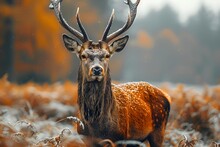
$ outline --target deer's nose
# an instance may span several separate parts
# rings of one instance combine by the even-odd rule
[[[98,76],[102,75],[103,69],[103,68],[99,66],[96,66],[92,68],[92,72],[94,76]]]

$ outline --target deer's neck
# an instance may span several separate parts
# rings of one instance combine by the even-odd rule
[[[79,69],[78,78],[78,101],[80,112],[82,116],[83,117],[81,118],[90,123],[96,123],[100,122],[100,123],[106,119],[109,119],[112,109],[113,111],[114,103],[111,85],[111,80],[108,68],[107,74],[103,80],[99,82],[98,81],[94,81],[90,82],[85,79],[86,78],[81,75],[83,75],[81,69]]]

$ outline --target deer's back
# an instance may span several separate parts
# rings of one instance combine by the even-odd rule
[[[118,116],[118,120],[117,120],[121,133],[123,133],[126,139],[137,139],[141,140],[146,138],[146,136],[150,133],[156,128],[158,128],[162,126],[164,122],[166,123],[169,114],[170,106],[170,99],[168,95],[167,95],[159,89],[145,82],[134,82],[132,83],[128,83],[116,85],[113,85],[113,90],[114,98],[116,102],[116,109]]]

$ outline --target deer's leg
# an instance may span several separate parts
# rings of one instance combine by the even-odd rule
[[[150,135],[149,133],[148,140],[151,147],[162,147],[164,136],[164,131],[165,131],[164,127],[161,126],[161,128],[158,128],[154,130]]]

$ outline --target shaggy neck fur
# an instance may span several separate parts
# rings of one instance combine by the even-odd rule
[[[81,115],[83,120],[91,124],[93,124],[104,123],[102,122],[107,120],[105,119],[111,119],[107,117],[111,115],[109,115],[113,109],[114,104],[113,106],[114,101],[113,100],[111,84],[111,80],[109,72],[109,68],[103,80],[99,82],[97,81],[88,82],[84,76],[83,78],[83,72],[81,67],[80,65],[78,76],[78,102]]]

